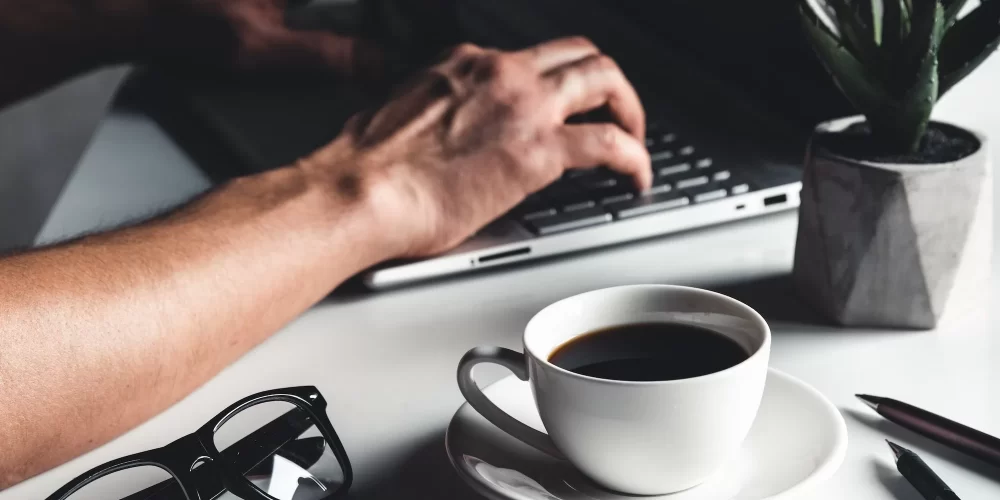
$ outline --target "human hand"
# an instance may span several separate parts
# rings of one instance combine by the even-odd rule
[[[288,0],[101,0],[111,6],[105,10],[109,17],[131,21],[135,39],[141,40],[134,49],[142,53],[132,54],[133,58],[173,66],[196,66],[205,69],[248,70],[277,69],[321,69],[354,76],[373,76],[380,72],[381,52],[374,43],[325,31],[291,29],[285,25],[285,11]]]
[[[506,53],[463,44],[441,63],[427,70],[382,109],[354,117],[337,139],[298,165],[337,189],[341,196],[364,199],[375,215],[385,258],[428,256],[450,249],[535,192],[559,178],[566,169],[603,165],[634,178],[638,190],[649,188],[652,176],[649,156],[644,146],[645,118],[639,98],[617,65],[587,40],[572,38],[553,41],[519,52]],[[566,124],[567,117],[605,106],[618,123]]]

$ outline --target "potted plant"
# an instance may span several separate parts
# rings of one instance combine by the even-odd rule
[[[817,125],[807,149],[793,276],[800,293],[830,319],[841,325],[933,329],[944,309],[984,185],[989,159],[986,137],[958,126],[929,120],[936,101],[995,51],[1000,41],[1000,0],[985,0],[960,16],[965,0],[804,0],[798,5],[804,30],[817,56],[860,116],[838,119]]]

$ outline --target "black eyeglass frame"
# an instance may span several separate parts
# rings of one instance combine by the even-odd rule
[[[245,409],[258,404],[274,401],[288,402],[303,410],[320,431],[338,461],[343,473],[343,482],[338,489],[330,493],[327,498],[334,498],[348,491],[353,479],[353,473],[347,454],[326,413],[327,402],[316,388],[311,386],[304,386],[265,391],[246,397],[232,404],[194,432],[180,438],[165,446],[123,457],[98,466],[82,474],[49,496],[46,500],[64,500],[90,483],[110,474],[133,467],[148,466],[158,467],[171,475],[185,496],[185,500],[211,500],[228,491],[245,500],[279,500],[258,489],[244,475],[245,471],[236,470],[231,460],[218,450],[214,441],[214,435],[228,420]],[[260,462],[271,456],[275,450],[271,450],[266,456],[258,457]]]

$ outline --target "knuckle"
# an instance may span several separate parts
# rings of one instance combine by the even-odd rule
[[[611,152],[615,152],[621,149],[620,136],[616,129],[616,126],[608,124],[597,127],[594,132],[596,141],[604,149]]]
[[[571,36],[566,39],[569,44],[575,45],[581,47],[581,48],[597,50],[598,49],[594,43],[588,38],[583,36]]]
[[[517,71],[516,62],[510,55],[499,53],[491,53],[481,58],[475,72],[475,77],[477,81],[484,82],[502,82],[506,83],[513,79]]]
[[[475,54],[479,52],[479,47],[471,43],[466,42],[455,46],[450,53],[450,58],[461,58],[468,57]]]
[[[553,89],[558,92],[567,90],[573,83],[576,79],[577,74],[573,71],[565,70],[563,71],[557,71],[551,75],[550,79]]]
[[[515,113],[526,110],[532,100],[531,97],[534,90],[530,85],[537,80],[517,76],[517,69],[504,69],[517,63],[501,62],[498,67],[494,67],[498,74],[485,83],[486,94],[496,103]]]
[[[605,54],[601,54],[594,57],[592,64],[597,71],[611,73],[622,73],[616,61],[611,57]]]

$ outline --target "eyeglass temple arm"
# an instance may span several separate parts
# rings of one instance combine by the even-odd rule
[[[299,408],[295,408],[268,423],[220,452],[234,469],[244,474],[248,472],[272,455],[280,448],[313,425],[307,413]],[[167,480],[123,498],[120,500],[177,500],[183,497],[175,480]],[[213,490],[207,498],[213,499],[225,492],[225,488],[219,480],[208,489]],[[213,481],[204,477],[202,481]],[[192,473],[198,475],[198,468]]]

